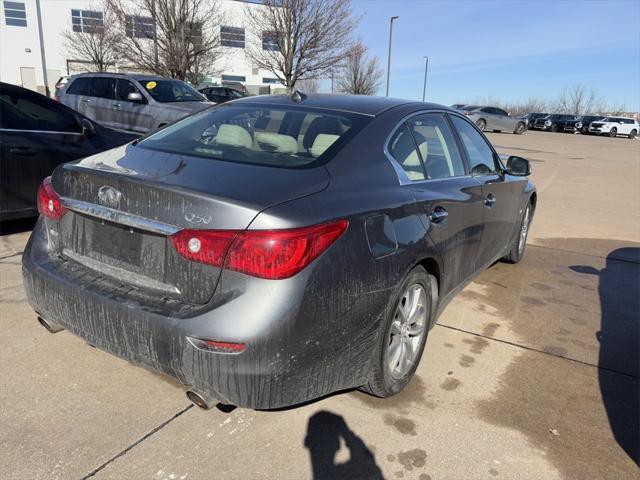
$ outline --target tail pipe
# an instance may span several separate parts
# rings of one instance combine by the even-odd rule
[[[38,321],[49,333],[54,334],[64,330],[64,328],[57,324],[48,321],[39,316],[37,318]]]
[[[205,410],[209,409],[218,403],[216,399],[207,396],[201,393],[194,390],[186,390],[186,395],[191,402],[196,406]]]

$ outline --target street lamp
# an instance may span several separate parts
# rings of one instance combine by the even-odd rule
[[[390,19],[389,40],[388,47],[388,54],[387,71],[386,92],[386,96],[389,97],[390,77],[391,53],[392,45],[392,41],[393,23],[395,19],[399,18],[399,16],[391,16]]]
[[[425,56],[425,72],[424,76],[423,93],[422,99],[423,103],[425,101],[426,89],[427,76],[428,68],[428,64],[429,60],[428,56]]]

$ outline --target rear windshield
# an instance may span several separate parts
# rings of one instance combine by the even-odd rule
[[[139,143],[141,147],[173,153],[191,155],[219,160],[291,168],[302,168],[327,162],[342,145],[368,122],[368,116],[313,109],[241,104],[231,104],[214,108],[195,114],[150,136]]]
[[[169,80],[143,79],[138,81],[156,101],[163,103],[188,102],[199,102],[206,101],[205,97],[190,86],[183,82],[178,80]]]

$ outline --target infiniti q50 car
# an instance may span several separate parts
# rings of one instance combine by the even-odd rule
[[[487,139],[462,113],[433,104],[358,96],[292,95],[245,98],[202,111],[131,144],[58,167],[39,189],[38,202],[41,214],[23,256],[24,285],[40,322],[52,333],[66,328],[91,344],[131,361],[179,378],[193,403],[205,408],[216,402],[261,409],[290,406],[343,389],[360,388],[380,398],[395,394],[407,385],[419,364],[430,329],[449,300],[483,269],[500,259],[516,264],[522,257],[537,198],[527,159],[511,156],[504,165]]]

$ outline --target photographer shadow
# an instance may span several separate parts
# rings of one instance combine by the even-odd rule
[[[384,479],[381,471],[376,463],[373,453],[367,447],[360,437],[350,430],[342,417],[327,411],[320,411],[312,416],[309,420],[304,446],[309,450],[312,466],[312,476],[313,480],[326,479],[336,480],[341,479]],[[349,451],[349,460],[343,463],[336,463],[335,458],[343,443]]]

